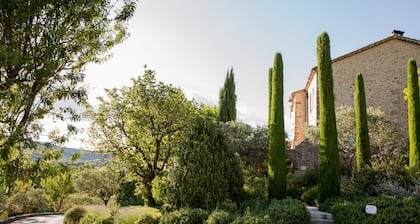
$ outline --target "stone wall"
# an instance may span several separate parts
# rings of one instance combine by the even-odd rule
[[[290,150],[286,150],[286,154],[289,159],[293,164],[295,168],[295,173],[301,173],[309,169],[318,168],[319,166],[319,148],[317,147],[312,146],[308,143],[305,141],[298,146],[294,149]]]
[[[401,125],[406,128],[407,126],[407,105],[404,99],[403,89],[407,86],[407,63],[410,58],[414,58],[420,64],[420,45],[395,39],[386,42],[366,50],[340,60],[334,61],[332,65],[333,69],[335,104],[336,106],[345,105],[353,105],[354,99],[353,97],[354,93],[355,77],[358,72],[362,73],[364,77],[367,107],[378,107],[385,113],[385,117],[392,121]]]

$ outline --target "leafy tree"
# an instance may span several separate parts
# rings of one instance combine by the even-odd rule
[[[80,105],[86,103],[86,88],[82,84],[84,78],[83,69],[87,63],[104,61],[109,55],[107,53],[111,48],[125,39],[127,21],[133,15],[136,5],[135,1],[128,0],[120,3],[103,0],[46,0],[24,1],[11,0],[0,2],[0,168],[5,173],[10,173],[20,169],[22,151],[26,148],[34,149],[33,140],[38,138],[43,130],[40,120],[49,115],[59,119],[70,118],[70,120],[80,120],[80,115],[71,107],[56,107],[56,103],[61,100],[70,100]],[[59,135],[54,132],[50,134],[53,143],[61,143],[66,140],[67,135]],[[18,177],[10,178],[0,178],[0,183],[11,187]],[[76,132],[76,127],[69,125],[69,134]]]
[[[324,201],[327,197],[335,196],[340,194],[340,175],[339,152],[338,146],[336,122],[333,87],[333,81],[331,60],[330,53],[330,43],[328,34],[324,32],[318,37],[317,42],[318,74],[319,101],[320,109],[320,168],[319,191],[319,197],[320,201]]]
[[[370,159],[371,155],[370,148],[370,142],[369,135],[368,122],[366,108],[366,104],[364,84],[363,77],[361,73],[356,74],[354,101],[355,109],[355,121],[356,131],[355,135],[356,139],[355,145],[356,151],[357,171],[361,169],[366,165],[371,166]]]
[[[233,68],[228,71],[228,72],[225,79],[224,87],[220,90],[219,97],[219,120],[223,122],[230,121],[235,121],[236,119],[236,102],[237,98],[235,92],[235,84],[234,77]]]
[[[385,114],[378,108],[371,108],[367,108],[367,117],[369,129],[369,135],[371,147],[371,165],[376,169],[391,169],[404,167],[405,161],[401,158],[406,154],[407,148],[407,138],[401,126],[390,121],[385,118]],[[337,108],[336,107],[337,129],[337,134],[340,152],[340,159],[343,163],[344,168],[350,169],[354,167],[356,155],[355,148],[355,111],[353,107],[349,106],[342,106]],[[316,146],[319,145],[319,127],[309,126],[305,126],[305,136],[310,142]]]
[[[408,89],[407,93],[408,111],[408,119],[409,141],[410,150],[409,153],[409,166],[413,168],[420,166],[419,160],[420,154],[420,100],[418,80],[417,69],[416,61],[413,59],[408,60],[407,72],[408,76],[407,83]]]
[[[217,124],[210,119],[204,114],[199,114],[193,121],[193,126],[185,136],[176,155],[168,173],[167,183],[168,201],[171,206],[178,207],[185,206],[189,207],[210,208],[214,208],[218,203],[228,199],[236,201],[241,197],[243,189],[243,183],[242,170],[238,159],[233,150],[229,148],[223,135]]]
[[[80,171],[75,173],[74,184],[75,187],[78,191],[86,193],[91,196],[98,197],[103,201],[106,206],[109,200],[115,194],[118,187],[119,179],[119,173],[110,167],[103,167],[101,168],[96,168],[84,169]]]
[[[61,211],[64,201],[70,194],[74,192],[74,187],[72,183],[72,176],[71,172],[65,172],[52,177],[47,178],[43,183],[42,186],[45,191],[46,196],[48,200],[49,205],[53,207],[55,212]]]
[[[276,53],[272,72],[271,91],[271,105],[268,107],[271,109],[270,114],[268,130],[269,141],[268,150],[268,180],[269,184],[268,193],[269,197],[279,199],[285,198],[287,194],[287,177],[285,148],[284,121],[283,98],[283,65],[281,53]]]
[[[117,158],[123,162],[126,167],[138,177],[142,185],[141,189],[144,202],[149,205],[154,205],[154,201],[151,190],[154,178],[163,171],[169,160],[170,156],[176,145],[176,140],[182,135],[182,131],[187,128],[193,109],[192,102],[188,101],[180,89],[156,81],[154,71],[145,68],[144,75],[132,80],[132,86],[106,90],[109,99],[99,98],[100,102],[99,107],[97,112],[90,112],[93,119],[89,133],[92,144],[98,149],[115,154]]]

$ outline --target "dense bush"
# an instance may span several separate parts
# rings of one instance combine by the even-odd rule
[[[103,201],[99,198],[90,196],[84,193],[72,193],[74,194],[70,194],[65,200],[61,209],[65,211],[72,207],[76,205],[96,205],[103,204]]]
[[[182,141],[180,147],[168,172],[167,185],[167,191],[168,203],[176,208],[183,207],[189,207],[210,209],[215,208],[217,204],[227,199],[231,199],[238,202],[243,195],[243,175],[238,156],[229,148],[222,133],[216,124],[208,118],[204,116],[198,116],[192,128]]]
[[[165,213],[161,218],[160,223],[163,224],[202,224],[208,217],[208,213],[206,210],[194,208],[181,208],[180,210],[172,211],[174,212]]]
[[[278,223],[297,224],[310,223],[310,215],[305,206],[300,202],[296,200],[292,199],[284,199],[282,200],[272,200],[267,209],[266,210],[265,214],[269,215],[270,223]]]
[[[154,216],[150,214],[143,214],[143,216],[142,214],[134,224],[159,224],[160,218],[160,216]]]
[[[44,189],[37,189],[30,187],[15,191],[10,197],[5,197],[4,201],[1,202],[2,206],[0,208],[3,206],[9,215],[23,214],[27,213],[40,212],[48,210],[48,204],[47,200],[44,195]]]
[[[87,213],[84,217],[80,219],[79,224],[112,224],[114,223],[114,219],[111,217],[105,217],[102,215],[98,213]]]
[[[268,216],[262,217],[254,212],[250,212],[252,211],[248,208],[242,216],[238,216],[232,223],[233,224],[270,224]]]
[[[318,181],[319,170],[317,169],[309,169],[311,170],[307,170],[304,174],[297,174],[289,175],[288,180],[288,196],[295,199],[302,200],[306,203],[309,204],[313,205],[317,202],[315,200],[317,196],[317,188],[316,188]]]
[[[119,185],[116,192],[116,199],[121,206],[134,205],[139,205],[143,204],[143,201],[140,195],[136,194],[136,187],[137,181],[129,175],[120,180]]]
[[[342,197],[340,198],[330,199],[321,205],[321,209],[330,212],[334,215],[335,223],[339,224],[366,223],[390,223],[395,224],[402,223],[420,223],[420,197],[416,196],[397,197],[385,196],[379,196],[381,197],[376,197],[352,199]],[[377,215],[372,215],[366,214],[365,209],[365,205],[375,205],[377,208]]]
[[[221,210],[215,209],[217,210],[212,211],[210,215],[209,215],[207,219],[206,224],[228,224],[232,222],[233,221],[233,217],[229,212]]]
[[[75,206],[66,211],[64,215],[64,224],[78,224],[81,219],[85,216],[87,212],[86,209],[81,206]]]

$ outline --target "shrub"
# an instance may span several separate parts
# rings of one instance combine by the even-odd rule
[[[181,208],[180,210],[172,211],[174,212],[165,213],[161,218],[160,223],[163,224],[201,224],[206,220],[208,216],[208,212],[202,209],[192,208]]]
[[[302,195],[307,191],[314,187],[315,186],[317,186],[318,180],[319,170],[317,169],[309,169],[311,170],[307,170],[304,174],[299,175],[294,175],[288,178],[288,196],[295,199],[302,199]]]
[[[245,212],[244,215],[240,216],[239,216],[231,223],[234,224],[270,224],[270,221],[268,216],[262,217],[255,213],[256,212],[251,212],[250,208],[248,207]]]
[[[307,204],[311,205],[315,205],[317,204],[318,190],[319,192],[318,186],[314,186],[310,188],[302,193],[301,197],[302,201],[303,201]]]
[[[129,176],[126,176],[120,180],[119,187],[117,188],[116,195],[116,199],[121,206],[135,205],[139,205],[143,204],[143,201],[140,195],[136,194],[136,185],[137,181],[133,178]]]
[[[31,188],[26,188],[16,192],[10,197],[5,201],[6,207],[8,207],[7,211],[9,215],[22,214],[36,212],[40,212],[45,211],[48,206],[47,200],[44,196],[44,189],[37,189],[30,187]]]
[[[112,224],[114,223],[114,219],[111,217],[103,217],[105,216],[98,214],[100,213],[87,213],[84,217],[80,219],[79,224]]]
[[[75,206],[66,211],[64,215],[64,224],[78,224],[81,219],[85,216],[87,212],[86,209],[81,206]]]
[[[152,182],[152,195],[157,205],[164,205],[166,202],[167,204],[166,193],[166,187],[167,185],[166,180],[166,176],[157,176]]]
[[[143,216],[142,214],[134,224],[159,224],[160,218],[159,216],[155,216],[148,214],[143,214]]]
[[[206,223],[207,224],[228,224],[232,222],[233,220],[232,215],[228,212],[221,210],[215,209],[217,210],[212,211],[212,212],[208,217]]]
[[[270,223],[277,223],[298,224],[304,224],[309,223],[311,218],[309,213],[304,205],[300,201],[293,199],[284,199],[282,200],[272,200],[265,213],[265,214],[269,215]]]
[[[205,117],[205,115],[199,115],[193,123],[193,126],[181,141],[180,148],[177,152],[176,156],[170,166],[167,181],[167,190],[168,204],[177,208],[181,207],[210,208],[215,208],[217,204],[227,199],[231,199],[234,201],[239,201],[243,195],[243,178],[242,169],[239,162],[239,158],[227,144],[225,138],[217,124]]]
[[[74,194],[70,194],[65,200],[61,209],[65,211],[72,207],[76,205],[96,205],[103,204],[103,202],[100,198],[94,197],[92,197],[84,193],[72,193]]]
[[[361,198],[357,200],[351,200],[343,198],[337,198],[328,200],[319,208],[331,212],[334,216],[335,222],[338,223],[348,224],[355,223],[391,223],[396,224],[401,223],[419,223],[420,217],[420,198],[412,196],[404,197],[401,198],[388,196],[380,196],[382,197]],[[365,206],[368,204],[377,206],[377,215],[369,215],[365,213]]]

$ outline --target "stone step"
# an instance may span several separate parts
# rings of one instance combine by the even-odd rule
[[[306,206],[309,213],[310,213],[311,217],[311,223],[315,224],[334,223],[333,215],[329,213],[325,212],[319,211],[317,207],[310,206]]]

